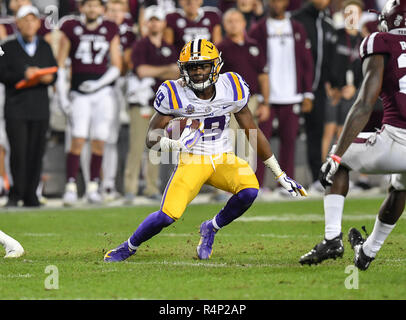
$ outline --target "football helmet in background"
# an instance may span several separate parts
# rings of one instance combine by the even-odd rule
[[[387,32],[393,29],[406,28],[406,0],[390,0],[386,2],[386,3],[379,16],[380,27],[382,31]]]

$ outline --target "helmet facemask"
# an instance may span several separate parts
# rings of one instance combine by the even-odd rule
[[[223,61],[221,58],[221,52],[219,57],[215,59],[211,60],[203,60],[187,62],[182,62],[178,61],[178,65],[180,69],[180,73],[187,86],[194,90],[203,91],[209,87],[217,82],[221,68],[223,65]],[[190,66],[208,64],[209,62],[211,65],[211,70],[208,75],[208,79],[203,82],[199,83],[194,83],[189,74],[188,69]]]

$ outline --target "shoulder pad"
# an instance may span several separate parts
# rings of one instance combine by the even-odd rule
[[[385,38],[386,33],[382,32],[375,32],[364,38],[360,46],[360,55],[361,59],[363,59],[368,56],[374,54],[380,54],[389,53],[390,51],[389,47],[388,46],[386,36]]]
[[[154,107],[158,112],[166,115],[170,115],[176,113],[179,109],[184,108],[178,92],[178,88],[176,85],[176,81],[172,80],[168,80],[163,82],[159,88],[156,94],[154,102]]]
[[[77,22],[78,20],[77,16],[73,15],[67,15],[63,17],[62,17],[59,22],[59,28],[66,23]]]
[[[234,72],[228,72],[224,74],[227,79],[226,82],[228,86],[232,89],[233,101],[238,101],[242,100],[247,99],[250,93],[249,92],[249,87],[245,81],[238,73]]]

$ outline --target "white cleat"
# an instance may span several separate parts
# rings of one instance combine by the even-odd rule
[[[103,202],[103,198],[99,191],[99,186],[97,182],[93,181],[92,181],[88,183],[87,188],[86,196],[89,203],[94,204],[100,204]]]
[[[17,258],[23,255],[24,254],[24,250],[20,243],[16,240],[1,231],[0,232],[0,243],[4,246],[6,253],[7,254],[3,257],[6,258]]]
[[[68,182],[66,185],[65,190],[65,192],[63,196],[63,202],[64,206],[72,206],[78,201],[77,188],[76,183],[72,182]]]

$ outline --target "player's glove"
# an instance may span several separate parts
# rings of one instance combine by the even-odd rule
[[[95,80],[86,80],[88,81],[84,81],[79,87],[79,90],[84,93],[92,93],[98,90],[100,87],[99,81]]]
[[[180,138],[177,140],[170,139],[166,137],[162,137],[160,141],[160,145],[161,151],[167,152],[172,150],[183,151],[190,151],[198,142],[204,134],[204,121],[200,122],[199,127],[196,129],[192,128],[192,120],[189,118],[188,122],[183,131]]]
[[[67,96],[57,93],[57,97],[56,98],[57,100],[57,104],[66,117],[70,117],[71,113],[71,103]]]
[[[319,176],[319,180],[324,187],[325,188],[328,186],[332,185],[333,181],[333,177],[336,172],[338,169],[342,158],[334,154],[330,154],[327,158],[327,159],[323,164],[320,171]]]
[[[183,148],[189,151],[193,146],[197,144],[197,143],[204,134],[204,123],[205,122],[201,121],[199,126],[196,130],[191,127],[192,123],[192,119],[188,119],[187,125],[185,127],[179,140],[182,142]]]
[[[285,172],[282,172],[282,173],[277,179],[280,185],[288,191],[290,195],[295,197],[298,196],[303,196],[303,197],[307,196],[307,193],[303,186],[298,183],[294,180],[288,177]]]

